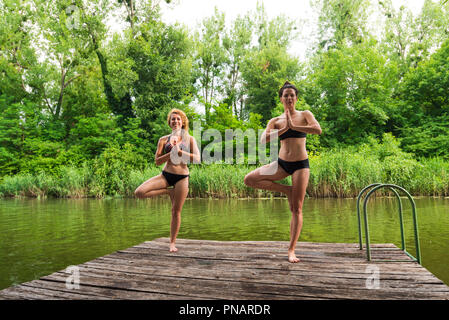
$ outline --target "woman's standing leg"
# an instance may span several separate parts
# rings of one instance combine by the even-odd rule
[[[181,220],[181,212],[186,198],[188,194],[189,188],[189,178],[184,178],[176,183],[173,190],[171,195],[172,203],[171,228],[170,226],[170,252],[176,252],[177,250],[176,245],[175,247],[176,238],[178,234],[180,228]]]
[[[292,216],[290,226],[290,243],[288,253],[288,260],[294,263],[299,261],[295,254],[296,244],[301,232],[303,221],[302,209],[303,205],[310,174],[310,169],[306,168],[295,171],[292,175],[292,199],[291,203],[292,209]]]

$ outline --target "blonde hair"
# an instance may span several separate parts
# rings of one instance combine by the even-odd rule
[[[172,114],[177,114],[181,117],[182,123],[182,139],[185,140],[189,135],[188,131],[189,129],[189,121],[186,115],[183,111],[179,109],[173,108],[173,110],[172,108],[168,114],[167,119],[168,126],[169,125],[170,127],[170,122]]]

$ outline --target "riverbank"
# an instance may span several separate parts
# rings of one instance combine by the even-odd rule
[[[324,197],[355,198],[363,187],[376,182],[397,184],[405,188],[414,196],[428,196],[445,197],[449,196],[449,162],[439,158],[417,160],[409,158],[403,159],[396,156],[382,158],[364,153],[351,153],[347,151],[323,153],[318,156],[310,155],[310,177],[307,193],[309,197],[326,198]],[[80,168],[70,167],[62,167],[57,174],[48,174],[44,172],[37,174],[22,174],[4,177],[0,183],[0,197],[38,197],[75,198],[134,197],[133,191],[143,182],[153,176],[160,174],[162,167],[150,166],[143,170],[106,168],[99,171],[86,165]],[[284,197],[281,194],[250,188],[243,183],[245,175],[257,167],[254,165],[203,164],[190,166],[190,189],[188,198],[249,198]],[[289,177],[279,182],[291,185],[291,178]]]

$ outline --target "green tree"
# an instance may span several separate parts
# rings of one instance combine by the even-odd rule
[[[223,74],[227,57],[225,47],[223,43],[225,35],[225,17],[224,13],[220,13],[216,7],[214,15],[203,20],[199,31],[195,32],[195,43],[196,49],[195,64],[198,91],[200,92],[200,101],[204,104],[206,121],[209,121],[212,103],[223,93],[221,89],[223,81]]]
[[[90,39],[90,44],[97,57],[101,72],[103,85],[103,90],[109,106],[112,112],[121,119],[119,125],[123,125],[128,118],[136,117],[133,111],[132,100],[130,93],[126,92],[122,95],[118,95],[114,92],[110,77],[110,65],[108,58],[105,41],[107,29],[105,21],[108,15],[114,8],[114,4],[104,0],[92,0],[94,5],[84,5],[83,1],[79,0],[75,3],[82,18],[81,24],[82,28],[87,34],[86,38]],[[121,5],[120,1],[118,5]]]
[[[151,15],[158,12],[160,7],[161,2],[165,2],[166,4],[170,4],[174,5],[179,1],[169,0],[149,0],[145,1],[129,0],[117,0],[118,5],[124,7],[126,11],[126,16],[125,20],[130,24],[130,28],[133,35],[135,34],[135,25],[139,23],[143,20],[145,20],[145,15],[149,13]]]
[[[350,46],[362,42],[365,37],[368,33],[366,25],[370,3],[368,0],[317,0],[311,4],[317,9],[319,15],[318,22],[318,29],[319,34],[318,39],[318,51],[327,50],[331,48],[335,48],[341,46]]]
[[[370,40],[350,47],[341,47],[337,49],[331,49],[315,58],[309,78],[310,82],[307,91],[306,100],[323,128],[323,134],[321,138],[324,147],[329,147],[341,144],[356,144],[364,141],[368,136],[381,137],[390,114],[392,113],[392,97],[394,85],[394,79],[397,71],[394,63],[390,63],[386,57],[381,54],[374,40]]]
[[[301,66],[296,58],[290,57],[285,48],[281,48],[273,43],[259,51],[253,50],[246,58],[242,67],[242,76],[245,82],[247,99],[246,97],[245,108],[246,118],[250,113],[254,113],[262,115],[262,124],[266,124],[269,119],[273,117],[273,113],[279,102],[278,94],[278,90],[286,80],[293,82],[297,79],[301,70]]]
[[[449,31],[449,6],[442,5],[441,2],[434,2],[430,0],[425,0],[420,14],[415,18],[414,31],[414,40],[410,47],[409,60],[409,65],[412,67],[416,67],[420,61],[427,60],[433,52],[438,49],[447,38],[447,35]]]
[[[416,68],[420,61],[428,59],[431,53],[438,48],[447,37],[447,33],[449,29],[449,17],[446,7],[437,2],[429,0],[425,0],[421,11],[415,18],[410,10],[405,6],[401,6],[398,10],[394,9],[391,0],[378,1],[380,10],[386,18],[385,23],[385,27],[381,41],[383,46],[391,59],[397,62],[400,70],[399,77],[402,78],[408,71],[409,67]]]
[[[288,51],[291,42],[296,36],[296,25],[286,17],[281,15],[269,21],[263,6],[258,6],[255,16],[254,29],[254,33],[257,37],[256,45],[247,53],[242,64],[241,70],[244,86],[246,90],[245,94],[246,98],[244,112],[244,118],[248,118],[250,113],[254,113],[262,115],[261,121],[263,126],[273,115],[273,111],[276,107],[279,101],[278,94],[278,90],[286,80],[294,82],[299,78],[302,67],[297,58],[290,55]]]
[[[14,103],[14,98],[4,95],[0,95],[0,111],[1,109],[0,118],[0,177],[6,174],[11,174],[19,172],[19,160],[23,147],[23,134],[20,117],[21,105],[18,103]]]
[[[385,30],[382,43],[387,53],[388,53],[392,60],[397,62],[401,70],[400,77],[404,74],[408,68],[407,61],[407,54],[409,50],[409,46],[412,41],[413,16],[410,10],[406,6],[401,6],[399,10],[395,10],[390,0],[385,1],[379,1],[379,5],[382,12],[386,18],[385,26]]]
[[[159,20],[148,21],[139,27],[140,36],[129,42],[128,53],[135,64],[133,68],[139,79],[133,83],[130,89],[133,98],[136,115],[141,118],[143,127],[150,135],[152,141],[156,144],[160,134],[166,130],[166,118],[169,109],[176,107],[181,109],[191,101],[193,93],[193,82],[191,48],[191,43],[186,30],[180,27],[167,25]]]
[[[39,75],[34,78],[30,85],[36,88],[41,94],[44,105],[53,116],[55,120],[59,120],[65,108],[64,99],[69,86],[71,86],[75,80],[81,77],[85,77],[87,72],[92,68],[95,62],[92,59],[94,49],[90,40],[88,30],[86,26],[90,23],[86,4],[81,1],[72,3],[71,1],[62,0],[47,2],[39,0],[33,1],[37,9],[36,15],[39,28],[39,36],[45,41],[39,41],[37,45],[40,51],[44,53],[42,56],[43,61],[40,65]],[[101,5],[98,0],[92,3]]]
[[[449,123],[448,119],[449,113],[449,98],[447,93],[449,92],[449,66],[447,62],[449,58],[449,41],[446,40],[442,47],[427,60],[420,63],[417,68],[408,73],[404,78],[400,94],[400,116],[397,123],[402,137],[402,147],[406,150],[414,153],[420,156],[432,156],[439,155],[449,157]]]
[[[30,98],[30,94],[27,81],[29,74],[29,70],[37,63],[37,55],[33,47],[34,35],[33,26],[35,23],[35,15],[30,4],[24,4],[18,0],[5,0],[0,3],[0,95],[5,95],[17,102],[26,97]]]
[[[226,97],[224,102],[231,106],[232,110],[231,110],[239,119],[243,118],[244,99],[245,91],[243,84],[241,70],[243,62],[250,49],[251,44],[253,23],[248,15],[242,17],[238,17],[233,21],[233,25],[229,31],[224,37],[223,44],[227,52],[227,57],[225,68],[225,76],[223,80],[224,90]]]

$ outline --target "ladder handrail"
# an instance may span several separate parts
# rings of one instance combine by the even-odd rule
[[[360,249],[362,250],[363,246],[362,242],[361,229],[360,213],[359,204],[360,199],[363,193],[370,188],[372,188],[367,194],[364,200],[363,209],[364,213],[365,233],[367,252],[367,257],[368,261],[371,261],[371,255],[369,235],[368,220],[366,208],[367,202],[370,196],[377,190],[381,188],[388,188],[394,192],[398,200],[399,208],[399,215],[401,230],[401,234],[402,250],[409,256],[420,264],[421,264],[421,255],[419,242],[418,225],[416,210],[416,206],[414,201],[412,197],[408,191],[401,187],[393,184],[386,184],[374,183],[364,188],[359,194],[357,201],[357,209],[359,228],[359,239]],[[416,258],[406,251],[405,244],[402,210],[402,205],[399,194],[395,189],[397,189],[405,193],[412,205],[412,210],[414,226],[414,230],[416,251]]]
[[[362,234],[361,230],[362,226],[361,227],[360,208],[360,200],[364,192],[365,192],[370,188],[376,186],[381,185],[381,183],[374,183],[367,186],[363,189],[360,192],[357,199],[357,212],[358,222],[359,240],[359,247],[361,251],[363,249],[362,238]]]

